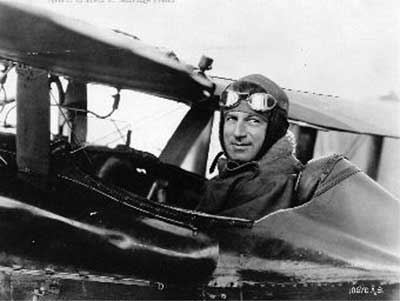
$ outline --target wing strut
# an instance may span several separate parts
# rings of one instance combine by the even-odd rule
[[[46,71],[29,67],[17,67],[17,131],[16,140],[17,162],[18,170],[26,175],[36,175],[45,177],[49,174],[50,126],[50,106],[48,76]]]
[[[205,174],[211,131],[213,115],[213,111],[203,107],[193,106],[186,115],[166,145],[160,156],[160,160],[164,162],[182,167],[190,171],[200,174],[204,176]]]
[[[65,101],[65,106],[70,108],[66,110],[66,116],[61,117],[67,117],[70,126],[64,127],[67,132],[67,136],[70,137],[71,144],[74,146],[78,146],[86,141],[87,133],[87,87],[85,83],[70,80],[67,87]]]

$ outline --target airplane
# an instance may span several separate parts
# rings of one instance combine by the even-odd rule
[[[340,154],[310,160],[312,153],[301,154],[308,163],[298,180],[296,190],[297,206],[253,220],[208,214],[195,210],[195,196],[204,184],[212,124],[221,91],[233,80],[207,75],[212,60],[204,57],[196,68],[181,62],[175,57],[132,36],[102,29],[36,8],[0,1],[0,57],[5,67],[2,78],[14,67],[17,73],[16,114],[16,133],[0,133],[0,241],[1,299],[198,299],[207,300],[248,299],[356,299],[367,298],[395,300],[399,298],[400,272],[399,200]],[[113,147],[85,144],[87,132],[87,83],[97,83],[121,89],[135,90],[185,104],[191,107],[158,157],[131,147],[129,134],[125,144]],[[400,134],[388,123],[378,125],[372,120],[346,115],[340,108],[355,105],[331,97],[324,102],[324,96],[287,90],[291,103],[289,117],[309,139],[300,140],[307,152],[316,130],[337,130],[399,139]],[[58,90],[62,121],[58,133],[50,135],[50,87]],[[120,96],[116,93],[113,109],[117,110]],[[60,77],[68,79],[68,87],[64,90]]]

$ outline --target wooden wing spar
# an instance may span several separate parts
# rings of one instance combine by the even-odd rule
[[[121,88],[131,89],[159,96],[184,102],[189,104],[206,98],[212,94],[214,86],[212,82],[200,74],[194,73],[194,68],[169,57],[156,47],[150,46],[130,36],[113,31],[96,27],[81,21],[72,19],[33,7],[18,5],[0,1],[0,58],[7,59],[66,76],[85,82],[95,82]]]

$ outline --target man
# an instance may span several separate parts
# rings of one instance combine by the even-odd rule
[[[219,175],[207,182],[204,196],[197,208],[198,210],[215,214],[245,218],[255,220],[279,209],[287,208],[292,206],[292,197],[298,173],[302,170],[304,166],[294,157],[295,143],[293,135],[287,131],[288,125],[288,98],[282,89],[276,84],[262,75],[254,74],[242,78],[228,86],[222,94],[220,103],[221,109],[220,134],[220,141],[225,157],[218,160]]]

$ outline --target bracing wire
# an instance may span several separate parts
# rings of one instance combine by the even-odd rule
[[[0,101],[1,108],[0,109],[0,114],[2,113],[6,105],[15,101],[15,99],[8,99],[7,92],[4,85],[6,84],[8,74],[10,71],[14,66],[13,62],[4,66],[4,71],[3,69],[0,73],[0,95],[1,93],[3,97]]]
[[[69,129],[73,130],[72,129],[72,125],[69,119],[65,113],[64,109],[69,109],[67,110],[82,112],[89,113],[100,119],[104,119],[110,116],[117,109],[119,100],[119,93],[113,96],[115,101],[114,102],[113,108],[111,112],[103,116],[100,115],[88,110],[73,108],[66,106],[61,105],[56,99],[56,98],[52,92],[50,92],[50,94],[55,106],[57,107],[62,115],[64,122],[63,120],[63,125],[67,125]],[[115,126],[117,130],[105,136],[101,137],[94,141],[98,141],[101,140],[110,135],[114,135],[117,131],[120,135],[120,138],[117,139],[124,139],[124,135],[123,134],[116,124],[117,123],[113,120],[112,119],[114,126]],[[83,146],[71,151],[71,154],[81,151],[87,148],[88,144],[83,145]],[[73,140],[79,142],[71,130]]]
[[[63,117],[67,125],[70,129],[71,131],[72,139],[77,142],[79,142],[72,130],[72,126],[63,110],[59,105],[53,93],[50,90],[50,93],[51,97],[56,105],[57,107],[58,105],[59,110]],[[84,147],[80,149],[84,151],[83,152],[90,165],[93,165],[92,160],[91,160],[89,155],[85,152],[86,145],[84,145]],[[70,155],[71,154],[74,152],[70,151]]]
[[[124,136],[118,127],[115,121],[116,120],[111,120],[112,123],[116,129],[116,130],[119,134],[121,139],[123,140],[124,138]]]
[[[0,110],[0,114],[2,113],[6,105],[7,95],[6,91],[3,84],[0,84],[0,93],[3,94],[3,98],[0,102],[1,107]]]
[[[62,103],[58,105],[62,108],[70,110],[68,111],[82,112],[87,114],[91,114],[97,118],[100,119],[106,119],[110,117],[118,108],[120,100],[120,90],[118,89],[116,94],[112,95],[114,102],[111,111],[105,115],[101,115],[94,112],[90,110],[85,109],[81,109],[68,106],[64,106]]]
[[[94,116],[99,119],[106,119],[110,117],[115,111],[114,107],[110,112],[105,115],[101,115],[94,112],[90,110],[75,108],[68,106],[59,105],[60,108],[64,109],[68,109],[69,111],[80,112],[90,114]]]
[[[7,120],[9,116],[10,112],[16,108],[16,105],[15,105],[9,109],[6,114],[3,122],[3,127],[5,128],[9,128],[13,127],[12,125],[8,124],[7,125]]]

